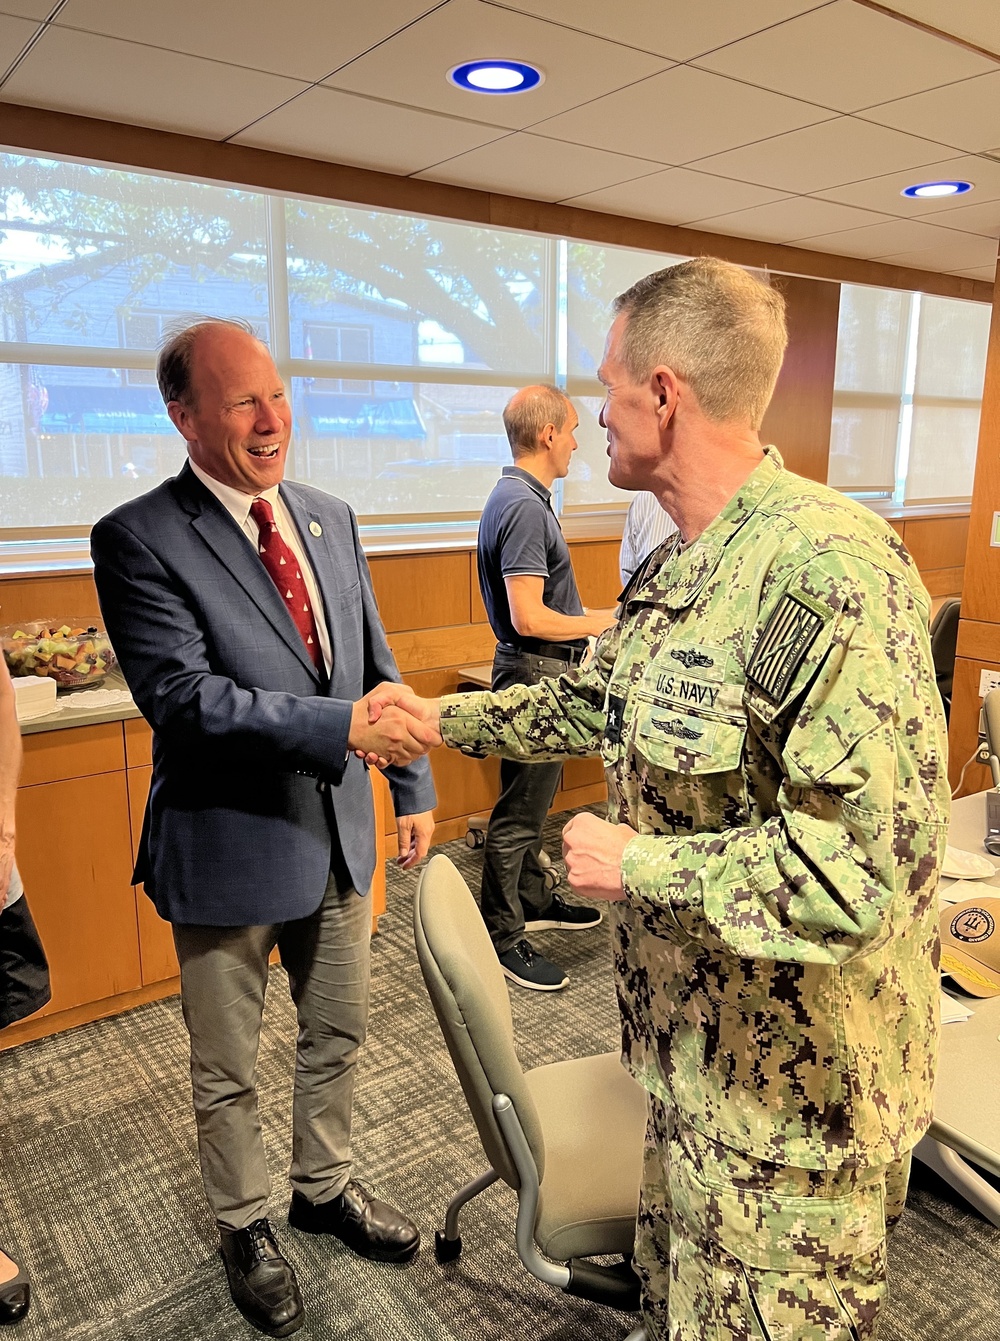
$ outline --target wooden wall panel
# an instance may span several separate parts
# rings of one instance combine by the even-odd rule
[[[131,768],[152,764],[152,731],[143,718],[125,720],[124,729],[126,760],[126,767]]]
[[[605,608],[614,606],[621,589],[619,563],[620,539],[595,541],[572,541],[569,546],[575,575],[583,604],[588,607]]]
[[[468,557],[465,551],[373,557],[370,563],[373,584],[383,623],[388,633],[468,624],[470,608],[470,579]]]
[[[0,579],[0,626],[34,620],[57,619],[61,621],[80,618],[92,623],[100,618],[98,598],[92,576],[88,574],[7,577]]]
[[[980,701],[978,692],[981,669],[1000,671],[1000,661],[991,662],[977,659],[956,658],[952,704],[949,727],[949,778],[952,788],[956,787],[963,766],[977,748]],[[972,763],[966,773],[961,795],[969,795],[992,786],[989,767]]]
[[[950,732],[953,775],[973,750],[978,724],[980,670],[985,667],[1000,669],[1000,647],[992,653],[993,661],[986,660],[991,643],[1000,646],[1000,548],[991,547],[990,540],[994,512],[1000,511],[1000,290],[995,290],[987,357],[974,486],[965,560],[959,640],[964,655],[957,660],[951,713]],[[989,772],[974,765],[968,771],[965,792],[990,786]],[[966,652],[974,652],[973,659],[967,659]]]
[[[964,566],[969,532],[969,517],[965,516],[910,519],[905,522],[904,541],[918,568],[923,573],[938,569],[960,569]]]
[[[802,277],[780,276],[774,281],[785,297],[790,342],[775,391],[761,428],[761,441],[776,444],[788,469],[822,483],[827,481],[839,310],[840,285]]]

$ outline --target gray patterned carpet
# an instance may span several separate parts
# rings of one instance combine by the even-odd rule
[[[216,1253],[216,1238],[202,1201],[186,1072],[186,1041],[177,1000],[169,1000],[0,1055],[0,1243],[31,1267],[35,1297],[30,1317],[10,1334],[22,1341],[249,1341],[258,1336],[232,1308]],[[441,1270],[429,1245],[450,1193],[483,1169],[484,1161],[420,979],[410,931],[410,901],[415,877],[389,866],[389,910],[373,948],[373,994],[370,1039],[361,1067],[355,1118],[356,1173],[415,1216],[425,1235],[425,1250],[405,1269],[364,1264],[335,1243],[296,1234],[285,1223],[294,1019],[280,968],[273,971],[260,1058],[262,1113],[274,1184],[272,1215],[302,1286],[309,1313],[302,1341],[348,1337],[355,1341],[576,1341],[613,1341],[629,1332],[627,1318],[558,1294],[535,1282],[519,1265],[512,1245],[513,1195],[496,1186],[467,1208],[463,1221],[465,1254],[459,1263]],[[879,1341],[1000,1341],[1000,1233],[963,1206],[931,1173],[917,1173],[906,1214],[892,1242],[892,1303]],[[512,993],[520,1052],[526,1066],[616,1046],[616,1015],[604,929],[594,933],[538,937],[539,942],[572,976],[569,989],[554,995]],[[478,889],[479,855],[454,842],[447,851]],[[562,816],[550,821],[549,850],[557,852]]]

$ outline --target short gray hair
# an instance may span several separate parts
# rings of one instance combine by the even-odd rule
[[[542,384],[519,389],[508,402],[503,411],[503,422],[514,459],[536,452],[538,448],[538,437],[545,425],[551,423],[559,432],[563,428],[571,408],[571,404],[565,392],[552,385]]]
[[[224,326],[238,329],[259,340],[259,334],[250,322],[237,318],[202,317],[192,322],[174,323],[165,329],[156,365],[156,377],[161,396],[165,404],[175,401],[191,402],[191,365],[193,348],[200,334],[212,326]]]
[[[704,256],[647,275],[613,301],[614,313],[624,313],[627,319],[621,344],[621,358],[632,381],[644,381],[661,363],[671,368],[690,385],[704,413],[713,421],[748,421],[752,429],[758,430],[774,390],[788,340],[783,297],[770,285],[738,265]]]

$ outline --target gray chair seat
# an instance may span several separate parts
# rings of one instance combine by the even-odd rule
[[[584,1256],[632,1253],[635,1232],[647,1106],[645,1090],[625,1076],[618,1052],[546,1065],[525,1073],[525,1081],[538,1112],[545,1143],[545,1174],[540,1186],[535,1238],[541,1251],[558,1262]]]

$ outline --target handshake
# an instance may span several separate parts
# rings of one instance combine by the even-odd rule
[[[432,748],[443,743],[440,728],[439,700],[419,698],[405,685],[385,681],[354,704],[348,740],[348,748],[371,766],[405,765],[425,754]]]

